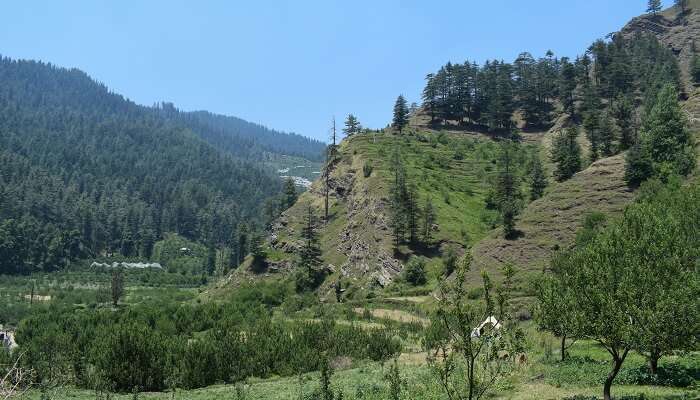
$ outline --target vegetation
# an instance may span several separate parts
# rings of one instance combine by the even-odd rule
[[[554,278],[549,278],[539,293],[542,326],[562,336],[562,351],[566,337],[594,339],[609,352],[614,364],[604,383],[604,399],[611,400],[611,387],[630,351],[637,351],[648,355],[651,373],[656,374],[659,357],[672,350],[694,349],[696,345],[693,333],[699,329],[700,317],[696,306],[700,288],[696,266],[698,245],[697,240],[700,187],[696,184],[688,188],[666,187],[658,189],[653,183],[646,189],[651,193],[627,209],[623,217],[572,251],[553,259]],[[681,325],[670,321],[685,321]]]
[[[627,156],[626,179],[629,185],[636,186],[653,175],[658,175],[666,181],[670,175],[677,174],[686,176],[696,167],[696,157],[693,139],[687,126],[687,120],[678,102],[678,94],[672,85],[666,85],[660,91],[644,116],[640,142]]]

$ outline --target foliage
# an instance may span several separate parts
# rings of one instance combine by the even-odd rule
[[[493,289],[488,277],[484,272],[484,301],[476,304],[468,299],[465,287],[465,275],[469,267],[468,257],[456,270],[454,281],[441,281],[438,307],[432,318],[424,339],[424,346],[429,353],[428,361],[440,385],[450,400],[463,399],[475,400],[486,397],[498,380],[510,374],[516,354],[522,351],[522,334],[507,315],[501,315],[501,328],[486,327],[475,334],[473,330],[488,318],[494,315],[494,304],[491,294]],[[510,294],[506,291],[501,293],[507,297]],[[502,309],[507,309],[506,303]],[[502,300],[507,303],[506,297]]]
[[[408,283],[414,286],[418,286],[423,285],[427,282],[426,269],[426,265],[425,260],[421,257],[413,256],[405,266],[403,272],[403,279]]]
[[[113,306],[117,306],[119,301],[124,293],[124,281],[123,274],[122,270],[118,268],[112,272],[111,287],[111,294],[112,302]]]
[[[392,126],[397,129],[401,133],[404,127],[406,127],[408,123],[408,116],[409,112],[408,110],[407,103],[403,95],[399,95],[395,103],[393,113],[393,119]]]
[[[196,137],[187,126],[164,117],[159,109],[139,106],[110,91],[78,70],[67,70],[42,63],[1,58],[0,64],[0,163],[3,167],[0,184],[0,252],[9,251],[11,255],[0,260],[0,273],[25,273],[61,269],[78,259],[112,253],[147,259],[151,257],[154,243],[168,232],[175,232],[190,240],[227,245],[234,227],[242,220],[256,219],[266,198],[277,193],[280,188],[279,180],[258,163],[223,153]]]
[[[21,323],[16,337],[26,355],[21,366],[33,368],[36,381],[57,379],[80,387],[123,392],[163,390],[168,387],[191,388],[206,386],[218,382],[237,382],[249,377],[287,376],[320,369],[322,361],[318,354],[326,354],[329,358],[348,357],[378,361],[389,359],[400,351],[401,345],[394,332],[383,328],[367,329],[352,325],[342,325],[326,320],[317,322],[274,320],[269,307],[281,304],[287,294],[271,284],[243,287],[235,297],[221,303],[191,304],[164,303],[160,304],[144,303],[114,310],[104,308],[89,312],[77,312],[71,307],[57,307],[37,311]]]
[[[572,126],[558,133],[553,142],[551,153],[551,160],[556,164],[556,168],[554,174],[558,181],[563,181],[569,179],[577,172],[581,170],[581,150],[577,140],[579,134],[577,126]]]
[[[700,293],[700,282],[696,270],[699,257],[697,235],[700,211],[700,188],[697,184],[687,188],[664,188],[628,208],[622,219],[600,231],[595,237],[571,252],[554,259],[553,269],[560,283],[557,287],[558,297],[576,299],[576,307],[548,308],[546,295],[540,305],[542,313],[552,312],[547,317],[556,320],[560,317],[568,326],[571,320],[576,328],[575,336],[595,339],[609,352],[613,360],[613,367],[604,383],[604,397],[610,400],[610,388],[629,352],[635,350],[648,354],[652,372],[659,357],[670,350],[694,348],[696,338],[692,333],[697,331],[700,324],[697,303]]]

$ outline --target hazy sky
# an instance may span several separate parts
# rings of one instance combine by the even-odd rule
[[[352,111],[366,127],[382,127],[389,122],[395,96],[402,93],[411,101],[419,101],[424,76],[446,62],[495,58],[512,61],[519,52],[528,51],[537,57],[550,49],[558,56],[576,56],[594,40],[620,28],[632,17],[644,12],[646,0],[456,0],[384,1],[380,0],[210,1],[143,1],[131,0],[39,1],[3,1],[0,17],[0,54],[14,58],[38,59],[62,66],[80,68],[115,91],[139,103],[150,105],[157,101],[173,101],[181,110],[206,110],[236,116],[277,129],[325,139],[332,115],[340,121]]]

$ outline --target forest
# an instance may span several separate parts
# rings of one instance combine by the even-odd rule
[[[110,91],[77,69],[69,70],[38,62],[1,58],[0,63],[0,178],[0,272],[5,273],[23,273],[58,270],[78,259],[114,254],[149,260],[155,243],[171,232],[213,248],[230,246],[239,225],[262,226],[265,201],[281,193],[282,183],[262,162],[265,152],[278,151],[283,143],[292,152],[312,157],[323,146],[301,137],[276,132],[239,120],[205,114],[167,113],[165,107],[150,108],[137,105]],[[218,151],[213,145],[226,147],[226,151]],[[244,149],[233,153],[234,148]]]

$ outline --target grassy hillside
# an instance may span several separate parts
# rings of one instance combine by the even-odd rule
[[[402,269],[402,265],[412,254],[427,257],[429,273],[434,277],[439,274],[441,249],[448,245],[463,248],[477,243],[495,226],[498,216],[494,211],[486,209],[485,198],[497,171],[496,162],[499,152],[498,142],[481,134],[416,129],[402,135],[389,133],[363,134],[346,139],[340,144],[338,160],[333,166],[329,185],[331,189],[329,221],[318,228],[324,262],[333,273],[326,281],[326,287],[342,275],[349,278],[352,287],[350,292],[388,285]],[[399,149],[409,180],[417,186],[419,206],[423,206],[427,199],[431,199],[436,215],[432,244],[412,247],[403,244],[394,252],[389,225],[389,192],[392,180],[391,154]],[[300,233],[309,204],[318,217],[322,217],[324,207],[323,182],[317,181],[275,225],[266,251],[268,267],[267,273],[292,271],[296,250],[300,245]],[[523,144],[516,161],[521,173],[531,156],[538,148],[532,144]],[[232,280],[253,276],[244,266]]]

